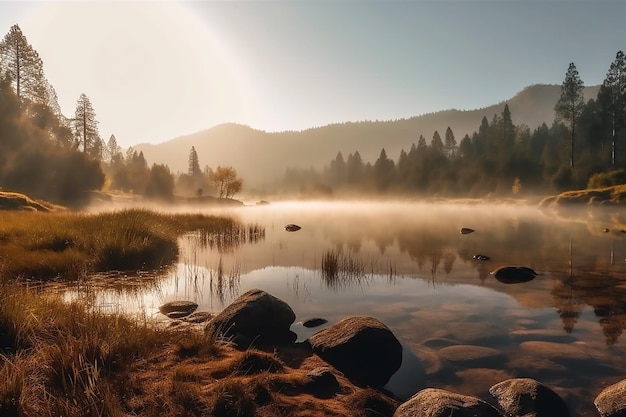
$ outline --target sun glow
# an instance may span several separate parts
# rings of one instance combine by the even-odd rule
[[[249,110],[248,103],[254,102],[245,93],[240,71],[229,54],[226,45],[183,5],[167,2],[56,2],[40,4],[20,26],[33,46],[42,56],[47,77],[57,91],[62,111],[70,117],[73,113],[76,100],[83,91],[92,100],[100,123],[100,132],[105,141],[112,132],[122,145],[144,141],[157,142],[203,129],[225,121],[239,122]],[[158,137],[146,137],[144,130],[146,125],[156,125],[161,133]],[[189,127],[187,132],[180,132],[181,124]],[[239,120],[232,120],[233,114],[238,115]]]

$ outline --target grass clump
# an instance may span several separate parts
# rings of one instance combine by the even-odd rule
[[[200,230],[208,236],[215,235],[227,236],[231,233],[238,236],[244,228],[232,218],[194,214],[167,214],[135,209],[95,214],[81,214],[66,212],[39,213],[33,212],[0,211],[0,274],[6,278],[22,278],[44,280],[60,278],[76,279],[87,272],[99,272],[117,270],[155,269],[171,263],[177,259],[178,253],[177,238],[185,232]]]

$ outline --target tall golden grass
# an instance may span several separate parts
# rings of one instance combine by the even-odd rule
[[[97,214],[82,214],[66,212],[55,212],[49,213],[0,211],[0,276],[9,279],[20,278],[44,280],[55,279],[74,279],[88,272],[123,270],[153,269],[172,263],[178,256],[177,238],[184,232],[199,230],[207,236],[220,236],[219,240],[236,240],[246,228],[233,218],[195,214],[167,214],[134,209]],[[251,233],[255,235],[264,231],[256,226]]]

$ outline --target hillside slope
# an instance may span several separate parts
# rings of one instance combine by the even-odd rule
[[[508,103],[514,124],[524,124],[533,129],[544,123],[551,125],[554,119],[554,106],[559,96],[561,87],[557,85],[535,85],[526,88],[509,100],[482,109],[472,110],[448,110],[400,120],[348,122],[298,131],[270,133],[235,124],[225,124],[192,134],[179,137],[157,145],[141,144],[135,147],[138,151],[142,151],[149,163],[163,163],[169,165],[173,172],[187,172],[189,151],[193,145],[199,156],[201,166],[232,165],[244,179],[247,187],[258,187],[283,175],[288,167],[307,168],[312,166],[318,168],[328,164],[340,151],[345,157],[358,150],[365,162],[374,162],[383,147],[389,157],[396,160],[401,150],[408,150],[423,134],[428,143],[436,130],[443,137],[449,125],[459,143],[465,134],[471,134],[477,130],[483,117],[491,121],[494,115],[502,112],[504,104]],[[599,86],[585,88],[586,99],[596,98]]]

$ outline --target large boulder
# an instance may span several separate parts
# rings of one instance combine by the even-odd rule
[[[496,398],[501,408],[507,416],[564,417],[569,417],[570,414],[567,406],[561,397],[551,389],[535,380],[528,378],[514,378],[499,383],[493,386],[489,390],[490,394]]]
[[[398,407],[393,417],[498,417],[502,417],[498,410],[483,400],[470,396],[463,395],[451,392],[446,390],[433,388],[428,388],[420,391]]]
[[[626,379],[621,381],[607,387],[595,398],[594,403],[597,409],[602,417],[621,417],[626,416]]]
[[[342,372],[349,378],[359,383],[376,387],[382,387],[399,368],[402,361],[402,346],[390,329],[377,319],[370,317],[355,316],[347,318],[315,334],[308,339],[314,352],[327,362]]]
[[[205,327],[205,334],[210,338],[224,338],[229,340],[241,347],[247,347],[253,344],[277,343],[295,340],[295,335],[289,330],[291,325],[295,320],[295,314],[288,304],[264,291],[257,289],[252,289],[242,295],[220,313],[211,319]]]

